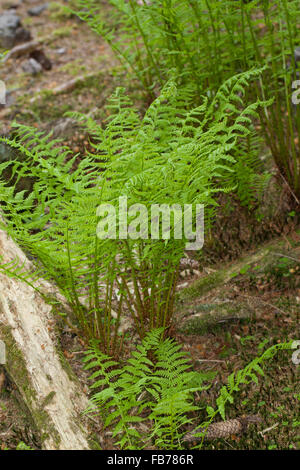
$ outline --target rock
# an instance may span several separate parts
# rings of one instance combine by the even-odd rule
[[[6,162],[8,161],[12,161],[16,159],[16,154],[13,149],[3,142],[0,142],[0,163]],[[8,136],[2,135],[2,133],[1,132],[1,137],[10,137]]]
[[[15,40],[16,30],[20,27],[21,23],[20,18],[13,12],[6,12],[0,16],[0,43],[3,48],[10,48],[14,46]]]
[[[70,118],[61,118],[56,121],[48,123],[44,130],[45,130],[46,133],[52,132],[52,138],[57,139],[55,138],[60,138],[67,139],[73,136],[80,126],[79,126],[78,122]]]
[[[62,55],[66,53],[66,48],[60,48],[54,51],[57,52],[55,53]]]
[[[36,6],[31,8],[27,10],[27,13],[31,16],[38,16],[44,11],[48,8],[48,3],[45,4]]]
[[[16,99],[13,93],[18,90],[14,89],[11,89],[13,90],[7,90],[6,95],[6,106],[11,106],[15,103]]]
[[[192,271],[194,275],[198,276],[199,278],[201,274],[199,270],[195,269],[192,270]]]
[[[15,102],[15,97],[13,96],[13,92],[17,90],[6,90],[3,99],[2,98],[0,93],[0,110],[6,107],[8,107],[14,104]]]
[[[184,270],[180,272],[180,276],[183,278],[187,277],[190,273],[191,272],[187,269]]]
[[[23,63],[22,66],[24,72],[32,75],[36,75],[42,71],[43,69],[40,63],[35,60],[36,59],[31,58],[30,59]]]
[[[5,48],[3,49],[12,48],[17,42],[26,41],[30,37],[30,33],[22,27],[20,17],[16,15],[14,11],[5,11],[0,17],[0,47]]]
[[[46,57],[45,53],[41,50],[35,50],[30,53],[30,58],[34,59],[36,61],[41,65],[44,70],[51,70],[52,68],[52,64],[50,60]]]
[[[0,106],[6,104],[6,86],[5,84],[1,79],[0,84]]]

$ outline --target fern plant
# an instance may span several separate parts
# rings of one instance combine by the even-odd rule
[[[280,177],[288,184],[294,199],[299,205],[300,195],[300,157],[299,150],[300,118],[300,107],[292,104],[293,84],[299,76],[299,47],[300,33],[298,28],[300,9],[298,0],[263,1],[253,0],[249,2],[232,0],[186,0],[140,1],[110,0],[111,16],[107,27],[107,18],[103,19],[103,9],[99,7],[97,0],[77,0],[77,15],[108,42],[114,52],[142,84],[150,99],[154,98],[170,70],[176,68],[176,73],[183,83],[195,82],[197,92],[194,97],[194,103],[198,102],[199,94],[207,92],[213,95],[225,79],[250,68],[267,66],[261,78],[250,92],[254,100],[258,97],[265,100],[274,99],[274,103],[269,111],[262,109],[260,114],[261,132],[278,168]]]
[[[243,108],[242,96],[250,80],[257,77],[261,71],[254,70],[231,78],[223,84],[213,98],[203,97],[202,103],[196,108],[192,106],[194,87],[178,88],[175,79],[171,79],[142,119],[122,90],[118,89],[111,99],[108,108],[111,114],[104,128],[89,118],[80,115],[76,116],[87,128],[95,142],[93,152],[82,156],[72,155],[70,150],[59,141],[26,126],[16,125],[16,135],[14,139],[1,138],[0,140],[22,154],[22,159],[1,163],[0,174],[10,168],[12,178],[8,182],[2,177],[0,184],[0,200],[5,218],[3,226],[32,256],[40,273],[55,281],[66,297],[74,312],[73,320],[86,338],[100,338],[103,351],[116,353],[123,342],[118,333],[121,317],[126,311],[130,316],[141,339],[149,329],[171,326],[179,263],[188,241],[185,235],[180,240],[175,237],[175,220],[171,220],[170,238],[150,239],[151,209],[153,204],[166,204],[170,207],[175,203],[181,206],[201,204],[205,206],[205,223],[208,230],[216,204],[216,195],[221,191],[232,191],[237,184],[236,165],[240,154],[244,155],[242,141],[252,134],[252,118],[257,116],[258,102]],[[118,212],[120,197],[126,197],[129,209],[134,204],[143,204],[147,210],[148,230],[144,239],[118,237],[122,228],[117,222],[115,239],[98,238],[97,229],[100,218],[97,211],[100,204],[111,204]],[[31,178],[34,184],[31,192],[19,188],[22,178]],[[2,266],[11,275],[14,269]]]
[[[159,449],[183,449],[185,435],[192,426],[195,437],[200,436],[204,439],[206,430],[215,417],[219,414],[225,421],[225,409],[227,404],[233,404],[234,394],[239,391],[241,386],[252,381],[258,383],[258,375],[263,375],[262,365],[279,351],[291,349],[292,342],[276,344],[257,357],[243,369],[231,374],[228,378],[228,384],[223,386],[216,401],[216,409],[206,406],[206,418],[200,425],[196,423],[204,410],[195,404],[195,395],[208,388],[216,373],[192,372],[190,360],[173,339],[163,339],[163,329],[157,329],[148,333],[140,345],[134,350],[125,364],[118,363],[100,351],[98,345],[94,343],[87,352],[84,360],[87,370],[95,370],[90,378],[93,382],[91,386],[92,398],[87,413],[100,414],[106,428],[112,429],[112,434],[121,448],[138,449],[154,446]],[[203,442],[199,442],[198,448],[202,448]]]
[[[179,448],[182,435],[182,427],[192,421],[186,416],[197,409],[192,400],[193,393],[207,388],[203,383],[210,375],[192,372],[186,356],[175,342],[169,338],[162,341],[163,329],[157,329],[148,333],[142,342],[132,353],[125,366],[120,368],[118,363],[102,353],[95,343],[87,353],[84,360],[87,370],[97,368],[90,378],[93,382],[91,389],[99,389],[91,398],[91,404],[87,411],[89,413],[100,413],[103,419],[105,427],[112,426],[113,430],[113,437],[118,439],[118,445],[122,448],[142,448],[150,445],[153,438],[158,448]],[[150,352],[154,360],[149,360]]]

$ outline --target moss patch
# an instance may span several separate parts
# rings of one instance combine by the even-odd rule
[[[1,324],[0,331],[0,338],[5,342],[7,350],[7,362],[5,366],[5,369],[9,377],[17,387],[21,398],[20,402],[24,401],[23,407],[27,409],[27,413],[30,417],[43,443],[50,435],[54,440],[57,447],[59,447],[60,437],[52,424],[48,414],[44,409],[48,402],[46,402],[47,398],[51,395],[51,392],[42,403],[37,405],[37,396],[36,392],[32,386],[27,371],[26,365],[21,352],[16,345],[15,341],[11,332],[11,328]],[[54,398],[52,394],[51,399]]]

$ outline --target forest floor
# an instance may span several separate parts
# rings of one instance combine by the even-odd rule
[[[194,370],[216,373],[211,388],[199,396],[199,405],[214,405],[220,389],[230,374],[244,367],[271,345],[300,338],[300,229],[287,236],[274,240],[230,263],[211,265],[199,272],[195,260],[189,259],[190,265],[182,266],[181,276],[185,279],[179,285],[177,306],[172,334],[191,358]],[[219,439],[204,445],[204,449],[300,449],[299,401],[300,397],[299,378],[300,367],[293,363],[291,352],[282,352],[264,366],[265,376],[259,378],[258,384],[244,385],[236,396],[235,402],[227,408],[227,419],[253,415],[258,415],[263,421],[257,425],[251,425],[244,435],[232,435],[225,439]],[[38,449],[38,442],[24,411],[20,412],[18,396],[14,387],[0,372],[0,440],[2,449],[9,448],[14,449],[21,441]],[[81,381],[83,389],[88,393],[86,373],[82,371],[81,359],[84,348],[76,336],[65,330],[61,337],[61,346],[64,354]],[[108,432],[97,436],[100,430],[100,424],[94,427],[95,437],[104,449],[112,449],[114,445]]]
[[[9,134],[13,120],[30,125],[49,132],[61,122],[66,112],[80,112],[88,114],[100,119],[106,117],[102,108],[106,100],[120,83],[129,90],[135,90],[134,99],[139,100],[140,91],[132,79],[127,78],[123,68],[113,55],[108,45],[91,31],[88,26],[75,16],[64,11],[65,2],[61,1],[48,3],[48,8],[38,16],[31,16],[26,12],[29,8],[44,3],[39,0],[23,0],[15,11],[22,21],[22,25],[30,32],[32,39],[39,42],[36,49],[42,52],[51,64],[51,69],[43,69],[40,73],[32,74],[25,71],[27,63],[31,56],[30,52],[9,59],[0,65],[0,77],[5,82],[8,93],[6,106],[0,107],[1,134]],[[64,127],[58,136],[65,138],[67,143],[77,152],[87,143],[77,128],[73,127]],[[2,11],[7,7],[17,3],[9,0],[2,6]]]
[[[214,248],[208,249],[200,259],[186,258],[181,267],[177,309],[173,334],[190,356],[195,369],[216,372],[212,387],[199,398],[200,402],[214,404],[218,391],[230,373],[245,366],[257,355],[273,344],[291,339],[300,339],[300,232],[291,214],[288,230],[282,223],[273,223],[274,230],[270,231],[270,224],[265,230],[273,240],[265,242],[264,234],[259,234],[260,244],[254,235],[250,244],[246,238],[242,243],[231,243],[231,215],[225,235],[216,255],[212,255]],[[76,153],[90,147],[88,137],[77,125],[63,117],[64,113],[77,111],[88,113],[101,122],[107,115],[103,104],[115,88],[121,84],[127,89],[134,102],[143,110],[143,96],[138,84],[126,75],[104,41],[89,30],[85,24],[63,10],[63,0],[48,4],[48,8],[38,16],[28,16],[27,9],[42,4],[43,0],[22,0],[15,12],[21,18],[23,26],[30,31],[32,38],[40,41],[39,48],[51,62],[51,70],[44,70],[35,76],[24,72],[23,67],[28,58],[28,54],[11,59],[0,65],[0,79],[5,81],[9,93],[7,105],[0,109],[1,134],[10,134],[12,120],[32,125],[40,130],[54,131],[55,136],[62,138]],[[246,434],[206,443],[204,449],[300,449],[299,414],[299,368],[286,353],[281,353],[264,367],[265,376],[261,377],[258,384],[252,383],[243,388],[227,411],[227,418],[258,414],[262,419],[262,423],[250,426]],[[0,449],[14,449],[21,441],[38,449],[38,442],[24,411],[20,411],[16,390],[0,368]],[[76,338],[64,333],[62,344],[63,352],[78,373],[84,389],[88,393],[86,375],[81,372],[80,353],[82,348]],[[103,448],[111,448],[112,444],[107,434],[100,439]],[[231,253],[225,265],[219,253],[227,247]],[[1,9],[13,7],[18,1],[2,0]],[[246,216],[242,225],[252,224]],[[282,211],[287,211],[287,205],[283,204]]]
[[[212,388],[200,399],[214,404],[221,385],[225,383],[229,374],[244,367],[271,345],[300,337],[300,230],[270,242],[227,265],[223,263],[210,268],[210,274],[203,275],[180,292],[177,313],[176,324],[181,325],[177,336],[191,356],[196,370],[217,371]],[[204,447],[214,449],[300,449],[299,392],[299,368],[287,354],[281,353],[264,367],[265,376],[260,378],[258,384],[245,385],[236,397],[235,403],[227,408],[227,419],[255,414],[262,418],[262,423],[249,429],[245,436],[232,436],[228,439],[220,439]]]

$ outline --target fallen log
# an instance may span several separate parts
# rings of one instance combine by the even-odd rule
[[[55,335],[48,326],[53,318],[52,306],[46,302],[45,297],[20,280],[9,276],[0,270],[0,341],[5,345],[6,353],[6,360],[4,366],[7,375],[17,388],[20,395],[29,412],[35,427],[41,439],[43,448],[50,450],[89,449],[87,421],[82,417],[82,412],[86,409],[88,402],[87,398],[81,389],[79,382],[72,372],[63,355],[58,352]],[[27,271],[32,268],[31,263],[22,251],[4,231],[0,229],[0,264],[9,263],[17,258]],[[55,298],[63,307],[67,308],[65,301],[56,288],[47,281],[42,280],[37,282],[39,290]]]

